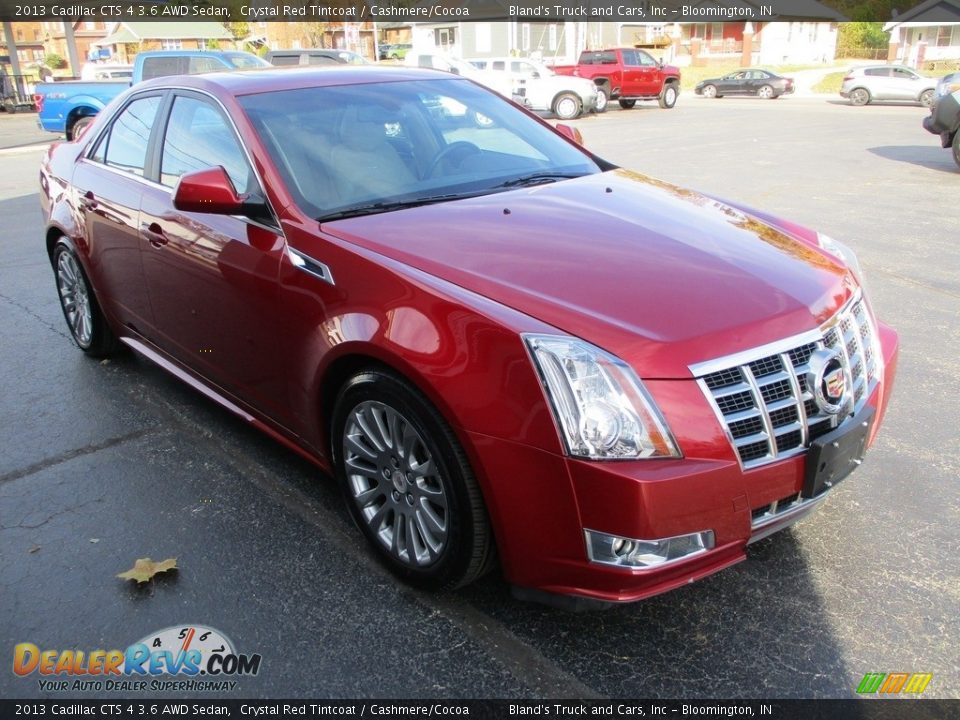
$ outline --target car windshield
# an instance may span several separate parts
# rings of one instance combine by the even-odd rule
[[[596,162],[580,150],[495,93],[459,78],[452,78],[305,88],[250,95],[239,99],[297,203],[309,216],[324,220],[385,211],[411,206],[503,191],[520,185],[552,182],[601,171]]]
[[[263,67],[270,67],[270,64],[261,58],[251,54],[239,53],[230,53],[225,56],[234,68],[241,69],[249,69]]]

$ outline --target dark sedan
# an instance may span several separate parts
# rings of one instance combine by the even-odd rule
[[[725,95],[751,95],[766,99],[774,99],[786,94],[794,93],[794,82],[792,78],[783,77],[769,71],[760,69],[746,69],[733,72],[721,77],[704,80],[695,87],[695,93],[708,98],[719,98]]]

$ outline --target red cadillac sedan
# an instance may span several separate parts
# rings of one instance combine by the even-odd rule
[[[463,78],[424,69],[340,67],[167,78],[138,85],[117,99],[77,141],[53,147],[40,170],[46,244],[67,324],[83,352],[101,358],[126,345],[336,476],[355,521],[383,562],[410,583],[434,589],[460,587],[498,564],[519,597],[582,605],[639,600],[695,580],[743,560],[747,544],[789,525],[819,505],[861,461],[884,415],[896,366],[898,335],[873,316],[855,256],[846,246],[809,229],[618,167],[584,150],[571,128],[555,129],[513,103]]]

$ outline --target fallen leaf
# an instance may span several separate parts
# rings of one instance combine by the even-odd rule
[[[99,542],[99,538],[90,538],[89,542],[92,543],[97,543]]]
[[[29,555],[35,553],[41,549],[41,546],[37,545],[33,545],[28,551]]]
[[[132,569],[125,572],[118,574],[117,577],[123,579],[136,580],[138,584],[150,581],[157,573],[159,573],[177,569],[177,562],[176,558],[170,558],[160,562],[155,562],[148,558],[137,559]]]

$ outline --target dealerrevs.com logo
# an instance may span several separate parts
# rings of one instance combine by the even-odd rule
[[[19,643],[14,648],[13,673],[24,678],[37,673],[40,691],[178,691],[234,691],[239,683],[233,677],[258,675],[262,655],[237,653],[232,642],[222,633],[212,628],[199,625],[172,626],[147,636],[123,650],[42,650],[32,642]]]

